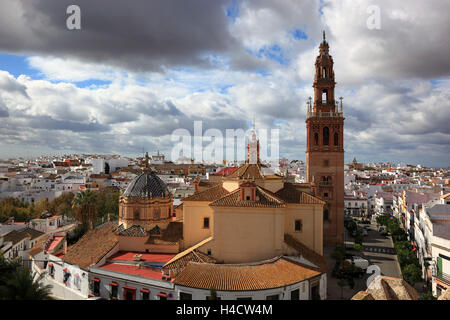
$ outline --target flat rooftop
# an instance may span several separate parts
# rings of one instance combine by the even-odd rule
[[[134,261],[134,255],[138,254],[142,256],[140,261],[145,262],[151,262],[160,264],[160,263],[164,264],[172,259],[176,254],[153,253],[137,252],[123,251],[119,251],[107,259],[107,260],[112,261]]]
[[[100,267],[100,269],[107,270],[140,277],[162,281],[163,272],[157,271],[147,268],[141,268],[137,265],[129,265],[114,263],[107,263]]]

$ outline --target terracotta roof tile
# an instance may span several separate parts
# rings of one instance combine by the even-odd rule
[[[278,257],[273,259],[258,263],[246,264],[216,264],[189,262],[187,266],[175,277],[175,284],[183,286],[206,289],[213,287],[217,290],[228,291],[244,291],[261,290],[281,287],[294,284],[320,275],[320,272],[298,264],[282,257]]]
[[[261,166],[258,164],[252,164],[246,163],[235,171],[226,177],[230,178],[249,179],[263,179],[264,177],[261,171]]]
[[[132,226],[124,230],[117,233],[117,235],[121,236],[134,237],[143,237],[147,236],[147,233],[143,227],[139,225],[132,225]]]
[[[261,187],[256,186],[256,196],[258,200],[252,201],[246,200],[242,200],[241,195],[241,189],[237,189],[237,190],[211,203],[210,206],[217,207],[272,207],[276,207],[276,208],[285,206],[285,202],[277,197],[275,194]]]
[[[179,253],[164,265],[163,268],[171,269],[173,268],[177,268],[184,262],[176,262],[179,260],[188,255],[198,248],[212,240],[212,237],[209,237],[191,247]],[[189,261],[189,257],[188,259],[184,259]]]
[[[227,190],[222,187],[223,186],[219,184],[215,186],[200,192],[194,194],[183,199],[183,202],[188,201],[207,201],[209,202],[214,201],[230,193]]]
[[[80,267],[86,269],[91,265],[96,263],[107,253],[115,247],[118,242],[117,237],[112,231],[118,227],[115,222],[107,222],[99,228],[89,230],[79,241],[69,248],[67,253],[64,257],[64,261],[74,265],[78,265]]]
[[[311,262],[319,267],[321,272],[326,273],[328,270],[328,266],[325,258],[299,241],[295,239],[295,238],[288,234],[284,234],[284,242],[299,252],[299,254],[307,260]]]
[[[311,204],[326,204],[326,202],[317,197],[302,191],[298,190],[293,184],[289,183],[285,183],[283,188],[275,193],[276,196],[288,203]]]

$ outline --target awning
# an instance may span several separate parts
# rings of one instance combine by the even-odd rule
[[[123,286],[124,289],[131,290],[135,291],[136,289],[136,288],[125,286]]]
[[[96,282],[100,282],[100,279],[96,278],[93,278],[92,281]]]
[[[147,289],[141,289],[140,291],[144,293],[149,293],[151,292]]]
[[[109,285],[114,286],[118,287],[117,286],[119,285],[115,282],[110,282]]]
[[[157,294],[157,296],[162,297],[163,297],[167,298],[167,294],[163,292],[161,292]]]

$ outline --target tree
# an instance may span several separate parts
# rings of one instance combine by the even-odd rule
[[[72,217],[75,215],[75,211],[73,207],[72,208],[72,203],[75,196],[73,193],[69,192],[69,193],[62,194],[62,195],[54,199],[49,203],[48,207],[48,211],[53,214],[56,215],[61,215],[67,217]]]
[[[358,244],[362,246],[363,240],[363,238],[362,231],[358,229],[356,232],[355,239],[355,244]]]
[[[67,238],[67,244],[70,245],[74,244],[75,243],[86,233],[87,229],[83,224],[80,224],[73,230],[68,233]]]
[[[414,286],[414,284],[422,280],[422,274],[421,270],[417,265],[413,264],[409,264],[403,268],[402,272],[404,280],[408,282],[410,285]]]
[[[433,296],[432,292],[431,291],[427,291],[429,292],[422,293],[419,298],[418,300],[437,300],[437,298]]]
[[[21,264],[20,260],[12,260],[6,259],[0,256],[0,300],[49,300],[52,286],[48,285],[43,285],[42,281],[45,276],[45,272],[37,276],[36,273],[32,274],[24,267]]]
[[[332,258],[336,260],[336,261],[340,263],[344,258],[346,253],[346,250],[344,246],[336,246],[334,250],[331,255]]]
[[[104,220],[109,213],[111,219],[118,219],[119,213],[119,203],[120,191],[112,187],[108,187],[101,190],[96,193],[97,197],[96,198],[96,207],[98,215],[97,218],[98,222]]]
[[[341,299],[343,299],[343,288],[348,284],[347,281],[348,280],[346,280],[342,278],[343,279],[339,279],[337,283],[338,285],[341,289]]]
[[[217,298],[217,294],[216,290],[214,286],[213,285],[210,289],[210,297],[209,295],[208,300],[218,300]]]
[[[76,217],[85,227],[89,228],[90,223],[94,223],[96,218],[97,212],[96,205],[97,197],[92,191],[88,189],[89,190],[79,192],[75,196],[73,200],[73,206],[76,210]]]

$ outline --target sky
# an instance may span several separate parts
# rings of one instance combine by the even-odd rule
[[[450,167],[450,58],[449,20],[445,13],[450,12],[450,2],[439,0],[407,0],[400,1],[378,0],[245,0],[135,1],[81,0],[0,0],[0,158],[25,157],[71,153],[93,153],[141,156],[143,149],[153,154],[157,149],[169,156],[173,147],[172,134],[177,128],[193,131],[194,121],[203,120],[203,130],[249,129],[255,118],[257,128],[280,130],[279,154],[284,158],[305,160],[306,128],[306,100],[313,95],[314,62],[325,29],[334,63],[337,97],[343,96],[345,121],[344,134],[345,161],[350,162],[355,157],[362,162],[384,161],[403,162],[435,167]],[[81,30],[69,30],[66,26],[67,6],[77,4],[81,10]],[[376,7],[380,18],[376,28],[367,26]]]

